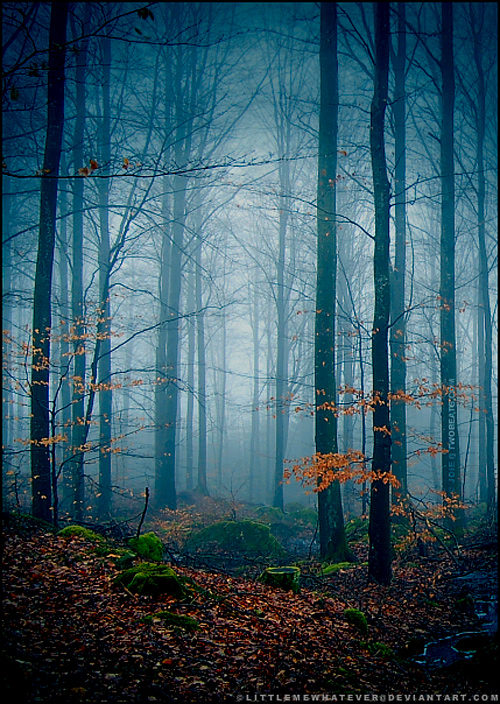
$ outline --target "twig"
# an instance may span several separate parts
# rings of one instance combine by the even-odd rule
[[[150,488],[146,487],[145,492],[145,504],[137,530],[136,535],[137,540],[139,537],[142,526],[145,519],[146,513],[148,508],[149,496],[149,489]]]

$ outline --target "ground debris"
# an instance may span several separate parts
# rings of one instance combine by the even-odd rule
[[[368,585],[366,565],[361,561],[350,569],[338,571],[320,579],[299,594],[288,593],[248,579],[178,566],[174,570],[193,587],[188,598],[138,596],[112,588],[118,570],[110,554],[96,551],[95,544],[78,535],[68,540],[42,529],[21,535],[10,526],[3,534],[3,690],[7,701],[59,703],[88,702],[212,702],[237,701],[241,695],[260,693],[314,694],[319,693],[441,693],[488,694],[496,691],[496,671],[489,653],[488,672],[478,666],[455,671],[427,671],[404,654],[404,645],[415,639],[425,642],[478,628],[474,611],[456,608],[464,589],[453,577],[454,564],[446,560],[395,565],[393,583],[388,587]],[[463,552],[470,572],[493,568],[493,550]],[[367,617],[366,635],[344,619],[345,608],[357,609]],[[164,611],[196,621],[197,629],[179,628],[175,621],[154,617]]]

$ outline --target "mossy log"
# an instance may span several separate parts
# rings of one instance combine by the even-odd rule
[[[188,593],[175,572],[169,566],[152,563],[142,563],[120,573],[114,580],[115,585],[124,587],[131,592],[136,594],[156,597],[164,594],[180,598],[184,598]]]
[[[259,582],[270,586],[277,587],[285,591],[291,591],[296,595],[300,590],[300,568],[293,566],[287,566],[285,567],[269,567],[262,573],[258,579]]]

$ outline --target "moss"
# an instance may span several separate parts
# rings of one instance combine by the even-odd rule
[[[240,521],[222,521],[215,523],[196,533],[189,540],[187,545],[191,548],[200,548],[216,550],[227,552],[235,552],[252,557],[258,556],[262,557],[277,556],[284,554],[284,550],[277,540],[271,535],[269,527],[261,523],[247,520]]]
[[[315,528],[318,520],[318,515],[316,510],[310,508],[304,507],[300,507],[289,511],[288,515],[289,519],[312,528]]]
[[[198,621],[191,617],[177,614],[167,611],[161,611],[146,617],[142,620],[147,623],[152,623],[156,620],[161,620],[167,625],[184,630],[191,631],[199,630],[200,628]]]
[[[363,612],[353,608],[344,610],[344,617],[348,623],[352,625],[361,633],[366,634],[368,631],[368,626],[367,622],[366,617]]]
[[[82,537],[88,540],[101,543],[105,542],[104,537],[91,530],[79,525],[70,525],[58,531],[57,535],[63,537],[72,537],[77,536]]]
[[[269,567],[259,576],[258,581],[264,584],[282,589],[285,591],[291,591],[296,594],[300,591],[300,576],[301,572],[299,568],[294,566],[290,566],[286,567]]]
[[[377,641],[372,643],[366,643],[362,642],[361,645],[367,649],[370,653],[378,657],[385,658],[390,658],[394,657],[394,653],[392,648],[388,645],[382,642]]]
[[[146,562],[130,568],[122,572],[116,576],[113,583],[117,586],[121,586],[136,594],[156,597],[164,594],[180,598],[187,596],[188,592],[179,579],[176,573],[169,566]]]
[[[335,573],[343,569],[347,569],[353,566],[351,562],[341,562],[327,565],[321,570],[320,575],[325,576]]]
[[[13,512],[2,512],[2,521],[3,527],[14,530],[21,535],[29,535],[41,531],[54,533],[55,529],[53,524],[44,520],[28,514]]]
[[[131,538],[128,543],[132,550],[145,559],[148,560],[160,562],[163,560],[164,548],[162,542],[154,532],[148,532],[136,538]]]
[[[261,522],[268,524],[282,520],[284,515],[282,510],[280,508],[271,506],[259,506],[255,509],[254,513],[258,520]]]
[[[127,569],[133,566],[134,562],[137,558],[137,553],[127,550],[117,550],[111,557],[115,565],[118,569],[123,570]]]

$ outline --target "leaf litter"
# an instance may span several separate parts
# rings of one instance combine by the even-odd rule
[[[234,702],[262,695],[312,695],[430,693],[474,695],[496,691],[496,644],[481,655],[482,667],[472,661],[453,668],[428,670],[412,658],[412,646],[478,628],[478,619],[456,579],[456,565],[445,555],[395,564],[393,582],[387,587],[367,583],[366,546],[356,546],[359,562],[323,577],[313,563],[303,564],[303,589],[296,595],[271,588],[250,579],[213,571],[174,566],[178,576],[190,580],[194,588],[189,599],[138,596],[112,586],[117,572],[113,551],[103,555],[84,537],[63,538],[40,529],[24,535],[10,526],[3,526],[3,632],[2,669],[4,701],[58,703],[199,702]],[[496,550],[476,549],[462,551],[465,571],[496,569]],[[344,616],[345,609],[357,609],[367,617],[368,633],[360,633]],[[195,620],[199,628],[183,628],[154,614],[168,612]]]

